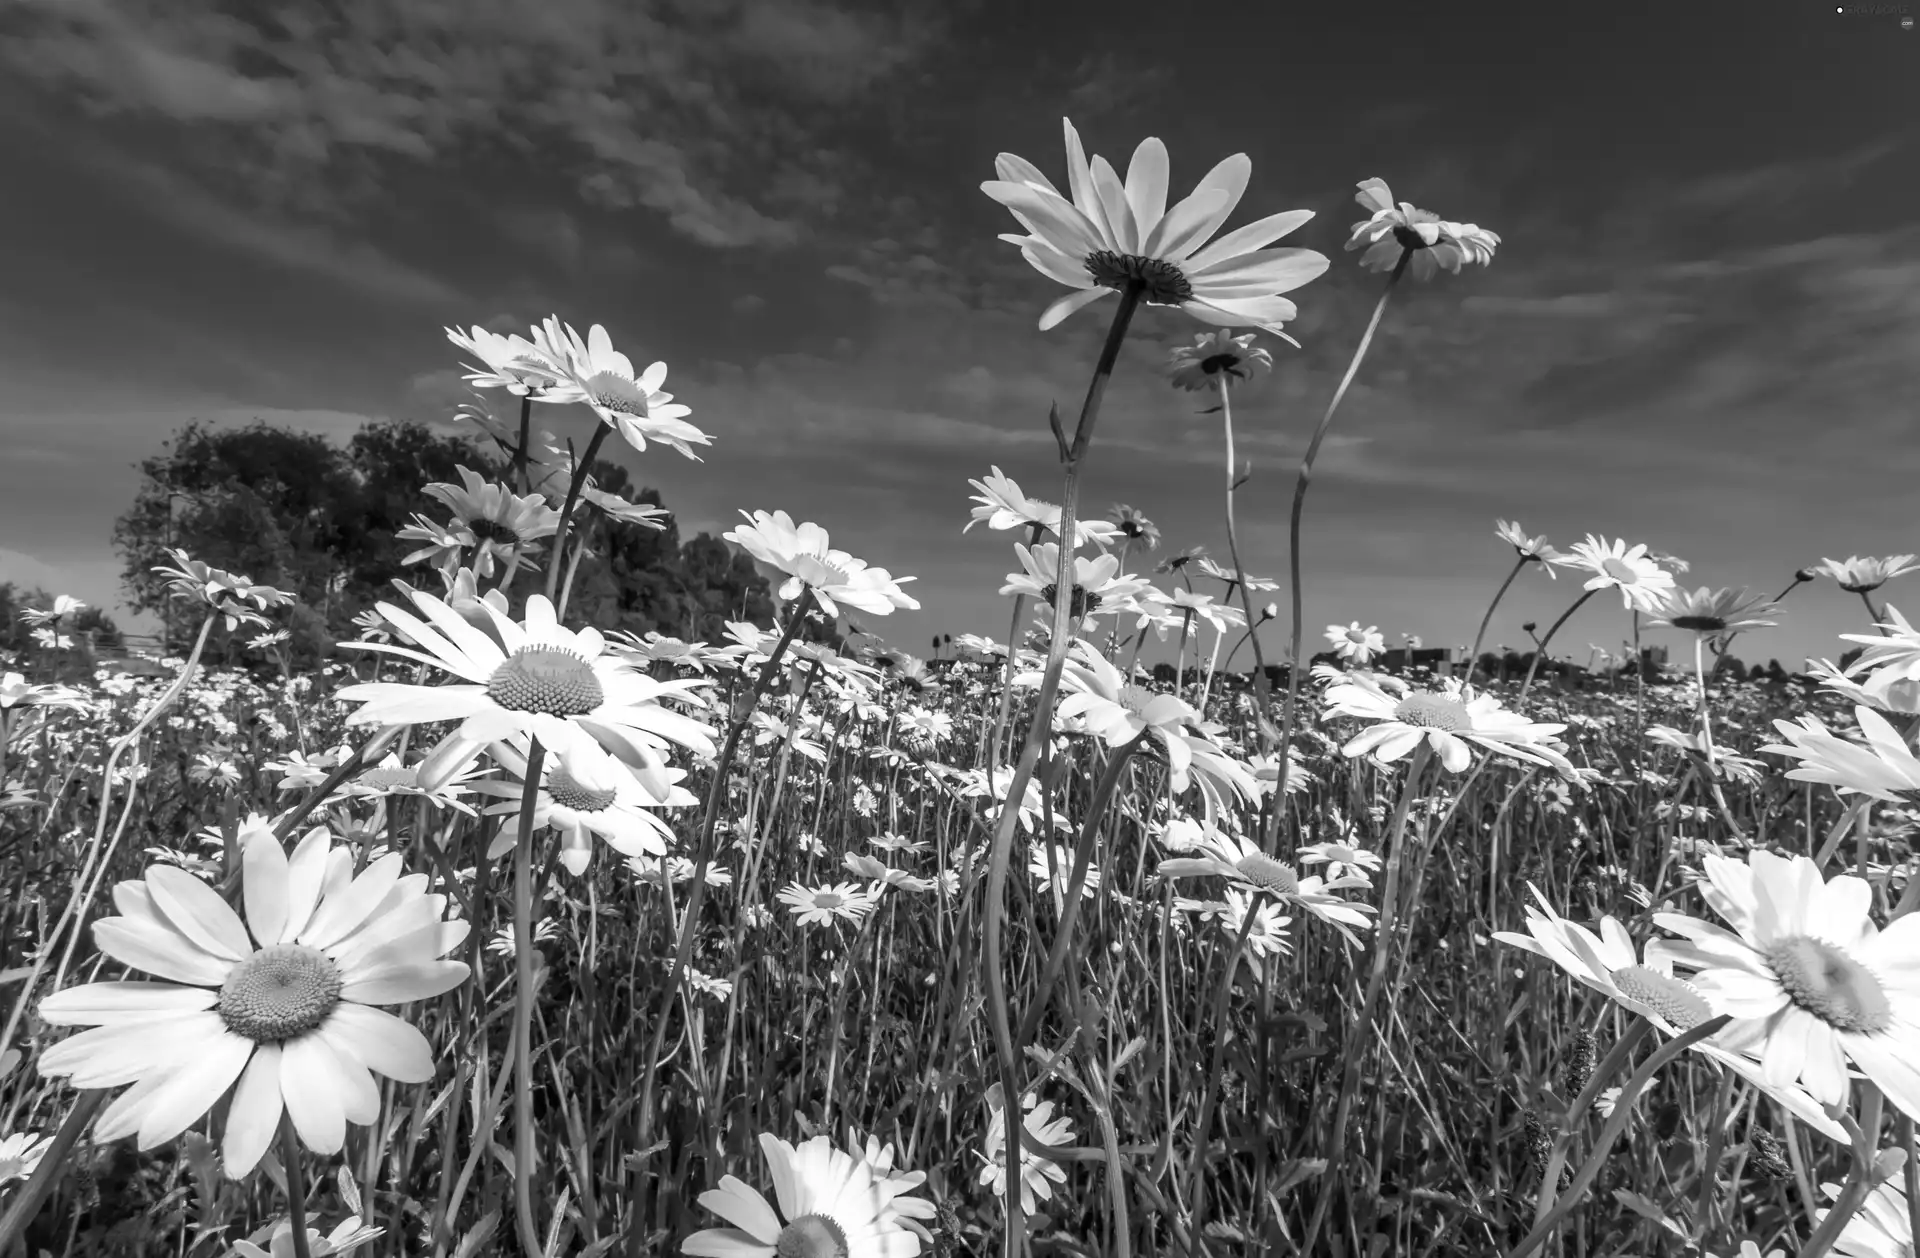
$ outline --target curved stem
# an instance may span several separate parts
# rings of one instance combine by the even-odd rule
[[[1550,627],[1546,635],[1538,639],[1533,657],[1516,702],[1516,707],[1523,701],[1528,693],[1541,661],[1546,655],[1547,647],[1556,633],[1566,622],[1596,591],[1588,589],[1583,591],[1581,595]]]
[[[1239,553],[1234,509],[1237,486],[1235,470],[1235,449],[1229,383],[1223,374],[1218,385],[1220,395],[1226,450],[1225,520],[1230,561],[1238,579],[1235,583],[1247,625],[1245,633],[1229,653],[1224,667],[1228,667],[1241,642],[1251,640],[1255,661],[1254,687],[1257,709],[1263,719],[1256,722],[1263,751],[1268,750],[1269,739],[1267,710],[1271,701],[1271,689],[1262,648],[1256,632],[1258,625],[1251,606],[1248,576]]]
[[[1301,662],[1303,612],[1300,549],[1300,531],[1304,501],[1316,457],[1336,412],[1369,349],[1391,295],[1407,267],[1413,251],[1403,248],[1345,373],[1313,435],[1303,459],[1293,498],[1290,526],[1290,582],[1292,609],[1288,696],[1278,758],[1278,778],[1275,799],[1285,799],[1291,741],[1296,728]],[[1276,807],[1268,818],[1268,833],[1262,846],[1271,851],[1282,810]]]
[[[690,890],[673,959],[664,983],[640,1088],[637,1147],[642,1158],[651,1147],[657,1073],[672,1006],[688,968],[698,914],[703,905],[718,817],[727,793],[729,771],[743,733],[760,699],[770,688],[784,654],[801,626],[813,600],[811,587],[804,587],[794,603],[786,627],[757,677],[751,693],[736,699],[726,738],[715,766],[694,858]],[[633,1169],[635,1177],[634,1207],[629,1236],[629,1253],[639,1256],[647,1234],[644,1205],[638,1188],[645,1171],[643,1161],[636,1159]]]
[[[1877,1086],[1867,1082],[1863,1091],[1860,1119],[1857,1126],[1848,1126],[1853,1137],[1852,1162],[1840,1195],[1800,1252],[1799,1258],[1824,1258],[1877,1183],[1876,1147],[1883,1108],[1883,1095]]]
[[[591,465],[612,429],[604,422],[596,422],[596,426],[583,454],[575,466],[561,510],[546,577],[545,596],[551,604],[556,597],[571,518]]]
[[[0,1253],[11,1253],[17,1239],[24,1235],[26,1227],[38,1213],[55,1184],[66,1171],[66,1160],[84,1130],[108,1099],[109,1089],[91,1089],[82,1091],[27,1183],[20,1188],[0,1221]]]
[[[1022,1020],[1016,1038],[1016,1049],[1032,1040],[1045,1011],[1047,999],[1064,966],[1090,866],[1095,839],[1109,802],[1127,764],[1147,735],[1143,733],[1114,751],[1097,783],[1076,844],[1074,866],[1065,890],[1065,898],[1053,942],[1046,957],[1028,1012]]]
[[[1632,1117],[1634,1103],[1647,1082],[1656,1072],[1689,1048],[1721,1030],[1731,1019],[1726,1015],[1720,1015],[1695,1027],[1659,1048],[1633,1073],[1622,1087],[1613,1111],[1587,1159],[1566,1192],[1560,1195],[1553,1207],[1509,1254],[1506,1258],[1524,1258],[1542,1245],[1554,1229],[1579,1203],[1604,1165],[1611,1148]]]
[[[1382,876],[1382,903],[1374,929],[1374,952],[1360,1010],[1347,1046],[1345,1065],[1335,1107],[1329,1154],[1323,1172],[1322,1185],[1301,1251],[1310,1255],[1331,1204],[1346,1150],[1347,1118],[1363,1061],[1368,1052],[1367,1036],[1371,1030],[1375,1008],[1387,973],[1387,951],[1395,936],[1397,894],[1405,842],[1405,831],[1412,802],[1431,754],[1430,743],[1424,738],[1414,746],[1408,774],[1390,826],[1388,860]]]
[[[1493,615],[1508,589],[1530,560],[1522,554],[1499,588],[1482,619],[1466,661],[1467,679],[1471,682],[1473,670],[1477,662],[1481,646]]]
[[[537,737],[532,738],[527,758],[517,840],[514,850],[514,881],[512,907],[515,977],[512,1042],[514,1082],[514,1191],[516,1222],[520,1242],[529,1258],[544,1258],[533,1210],[535,1163],[532,1103],[531,1048],[534,996],[534,943],[532,931],[532,836],[545,750]]]
[[[290,1116],[283,1112],[279,1132],[282,1159],[287,1180],[287,1194],[292,1247],[295,1258],[312,1258],[306,1219],[306,1192],[302,1154]]]
[[[1073,628],[1073,575],[1080,470],[1097,423],[1101,401],[1144,286],[1133,280],[1124,290],[1090,382],[1072,444],[1061,443],[1066,472],[1061,507],[1059,560],[1048,654],[1026,741],[998,816],[991,853],[985,914],[983,960],[991,1026],[1003,1095],[1014,1108],[1008,1120],[1009,1132],[1018,1125],[1018,1063],[1006,995],[1001,934],[1012,836],[1019,817],[1019,807],[1049,733],[1052,710]],[[1006,1150],[1006,1230],[1003,1238],[1005,1258],[1015,1258],[1026,1249],[1020,1193],[1020,1152],[1018,1139],[1009,1139]]]

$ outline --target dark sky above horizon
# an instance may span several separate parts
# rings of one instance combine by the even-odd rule
[[[1186,17],[1165,5],[814,0],[18,1],[0,8],[0,574],[110,604],[119,571],[108,537],[145,457],[188,420],[281,422],[344,435],[372,416],[446,420],[464,395],[445,324],[517,330],[555,313],[583,331],[597,321],[636,362],[668,361],[668,387],[715,440],[700,464],[663,450],[622,456],[694,532],[732,527],[739,509],[787,509],[870,562],[912,576],[925,610],[873,626],[912,651],[936,632],[1006,634],[1010,534],[962,533],[972,478],[996,463],[1034,495],[1058,499],[1046,406],[1077,407],[1107,315],[1101,306],[1043,334],[1034,324],[1060,290],[994,237],[1016,225],[977,188],[1004,149],[1064,181],[1061,116],[1118,166],[1147,134],[1169,145],[1176,199],[1223,156],[1249,153],[1253,180],[1229,228],[1287,208],[1317,213],[1285,243],[1327,253],[1331,270],[1304,288],[1274,375],[1237,398],[1238,443],[1256,469],[1238,508],[1246,566],[1283,581],[1292,476],[1381,286],[1342,250],[1358,180],[1384,177],[1398,197],[1504,237],[1492,267],[1401,288],[1323,454],[1306,512],[1307,649],[1334,619],[1464,644],[1512,559],[1493,522],[1512,517],[1564,547],[1592,530],[1684,556],[1688,583],[1777,591],[1803,563],[1920,550],[1911,502],[1920,438],[1920,31],[1815,2],[1209,6]],[[1220,431],[1161,376],[1166,350],[1198,329],[1177,311],[1153,310],[1135,322],[1087,472],[1087,509],[1134,503],[1178,546],[1205,545],[1225,562]],[[1795,592],[1783,626],[1741,639],[1743,658],[1838,656],[1836,633],[1865,630],[1859,601],[1826,584]],[[1552,621],[1578,587],[1530,575],[1515,586],[1488,640],[1520,645],[1522,620]],[[1593,599],[1555,645],[1615,647],[1628,629],[1617,597]],[[547,413],[554,431],[584,437],[592,416],[575,408]]]

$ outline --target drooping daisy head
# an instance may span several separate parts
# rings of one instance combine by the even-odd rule
[[[1192,392],[1222,390],[1272,369],[1271,352],[1254,345],[1255,333],[1236,335],[1225,329],[1196,335],[1193,344],[1176,346],[1169,354],[1168,377],[1173,387]],[[1283,336],[1285,340],[1296,345],[1292,338]]]
[[[1275,331],[1297,316],[1295,304],[1281,296],[1323,274],[1329,261],[1314,250],[1266,247],[1311,219],[1311,211],[1292,211],[1266,217],[1206,244],[1237,207],[1250,175],[1251,161],[1242,153],[1218,163],[1187,198],[1168,210],[1169,158],[1162,141],[1150,137],[1137,147],[1124,180],[1102,156],[1088,160],[1073,125],[1064,119],[1069,193],[1064,196],[1032,162],[1006,152],[996,158],[997,179],[981,184],[984,193],[1007,208],[1028,234],[1003,234],[1041,274],[1077,291],[1053,303],[1039,320],[1044,331],[1111,291],[1131,290],[1146,304],[1177,306],[1201,322],[1221,327],[1252,326]]]
[[[1518,521],[1497,520],[1496,535],[1513,547],[1521,559],[1539,563],[1550,577],[1557,577],[1553,566],[1566,562],[1566,557],[1548,544],[1547,535],[1529,536]]]
[[[1742,589],[1727,588],[1716,590],[1704,586],[1692,592],[1678,589],[1667,592],[1652,609],[1656,615],[1648,623],[1650,627],[1668,626],[1689,631],[1703,638],[1778,624],[1770,617],[1778,613],[1780,605],[1776,602]]]
[[[1371,215],[1366,221],[1353,225],[1346,250],[1366,249],[1360,260],[1363,268],[1372,271],[1391,271],[1404,265],[1414,279],[1425,281],[1441,270],[1457,274],[1464,263],[1489,264],[1501,237],[1476,225],[1448,222],[1407,202],[1395,202],[1386,182],[1374,177],[1360,183],[1354,200]]]
[[[1830,578],[1845,591],[1852,593],[1868,593],[1895,577],[1920,569],[1914,554],[1903,554],[1883,558],[1851,557],[1843,562],[1825,558],[1810,570],[1813,574]]]

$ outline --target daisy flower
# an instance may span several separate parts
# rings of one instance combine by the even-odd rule
[[[1057,536],[1062,514],[1060,506],[1027,496],[1013,480],[994,465],[988,476],[981,480],[969,480],[969,484],[979,492],[971,499],[976,503],[963,534],[980,522],[997,531],[1037,525]],[[1105,521],[1076,519],[1076,547],[1092,542],[1105,546],[1121,535],[1120,529]]]
[[[1195,900],[1176,897],[1173,907],[1182,912],[1197,912],[1203,921],[1219,921],[1224,930],[1236,938],[1246,928],[1246,945],[1257,958],[1292,951],[1285,932],[1292,919],[1270,897],[1253,916],[1252,926],[1247,926],[1249,912],[1253,904],[1253,895],[1236,888],[1228,888],[1222,900]]]
[[[1628,548],[1623,540],[1607,541],[1589,533],[1585,541],[1574,545],[1566,562],[1568,566],[1583,568],[1596,574],[1583,587],[1588,590],[1618,587],[1625,607],[1644,612],[1659,612],[1664,596],[1675,587],[1673,576],[1647,556],[1647,545],[1641,544]]]
[[[1255,334],[1248,333],[1236,336],[1226,330],[1197,334],[1193,344],[1178,346],[1170,351],[1167,372],[1170,383],[1180,390],[1196,392],[1228,387],[1231,382],[1247,380],[1272,368],[1272,355],[1267,349],[1254,347]],[[1281,333],[1281,338],[1298,347],[1294,339]]]
[[[311,1258],[331,1258],[349,1253],[385,1234],[385,1228],[366,1225],[358,1215],[351,1215],[325,1235],[313,1228],[306,1229],[307,1251]],[[263,1229],[252,1239],[235,1242],[231,1253],[239,1258],[294,1258],[296,1251],[291,1220],[282,1219],[269,1228]],[[263,1249],[258,1241],[267,1240],[267,1247]]]
[[[8,671],[0,675],[0,711],[29,707],[65,708],[84,712],[88,706],[85,693],[71,687],[52,683],[36,685],[28,684],[20,672]]]
[[[1111,509],[1116,528],[1129,547],[1137,545],[1149,552],[1158,548],[1162,535],[1157,525],[1138,510],[1127,504],[1115,504]]]
[[[829,1136],[817,1136],[797,1147],[764,1132],[758,1139],[773,1179],[778,1213],[762,1194],[731,1174],[723,1177],[718,1188],[701,1193],[698,1204],[734,1226],[695,1232],[682,1243],[680,1253],[708,1258],[912,1258],[922,1252],[922,1238],[902,1225],[898,1211],[889,1208],[902,1190],[897,1179],[877,1180],[871,1163],[833,1147]]]
[[[1513,547],[1520,559],[1538,562],[1551,578],[1558,579],[1553,567],[1567,562],[1567,557],[1548,544],[1546,534],[1529,537],[1517,521],[1497,520],[1496,535]]]
[[[813,523],[796,525],[786,512],[741,512],[748,523],[723,534],[724,539],[747,550],[759,566],[764,565],[763,575],[785,577],[777,592],[783,601],[797,600],[803,588],[810,588],[826,615],[837,616],[839,604],[876,615],[890,614],[895,609],[919,610],[920,604],[898,588],[915,577],[893,578],[887,570],[873,567],[845,552],[829,548],[828,531]]]
[[[1864,705],[1855,707],[1855,719],[1865,739],[1864,745],[1832,733],[1816,714],[1803,715],[1797,724],[1776,719],[1773,726],[1788,742],[1763,746],[1759,751],[1793,757],[1802,763],[1785,774],[1789,779],[1825,783],[1841,793],[1858,793],[1893,802],[1904,793],[1920,790],[1920,761],[1907,747],[1903,738],[1885,719]]]
[[[1902,1175],[1896,1174],[1880,1183],[1867,1195],[1858,1212],[1848,1221],[1835,1241],[1832,1252],[1842,1258],[1913,1258],[1915,1239]],[[1830,1199],[1838,1199],[1842,1190],[1839,1184],[1823,1183],[1820,1187]],[[1826,1219],[1831,1209],[1823,1207],[1815,1212],[1815,1227]]]
[[[1438,690],[1412,691],[1397,699],[1388,690],[1408,691],[1397,679],[1353,673],[1327,690],[1328,713],[1379,722],[1347,742],[1340,750],[1348,758],[1370,753],[1383,766],[1406,755],[1424,738],[1448,772],[1463,772],[1471,761],[1471,746],[1571,774],[1573,768],[1551,739],[1567,727],[1562,723],[1534,723],[1507,709],[1489,692],[1463,699],[1463,687],[1457,679],[1443,679]]]
[[[1294,854],[1301,864],[1327,864],[1327,879],[1336,881],[1352,878],[1370,879],[1371,874],[1381,869],[1382,861],[1378,854],[1359,846],[1329,841],[1301,847]]]
[[[1830,661],[1824,660],[1810,662],[1807,675],[1820,682],[1823,688],[1851,701],[1881,711],[1910,716],[1920,714],[1920,680],[1902,677],[1892,668],[1874,671],[1857,682]]]
[[[30,607],[21,609],[19,615],[29,623],[36,626],[51,625],[68,616],[76,614],[80,611],[86,609],[89,605],[69,595],[62,594],[55,597],[51,605],[43,609]]]
[[[690,807],[699,801],[679,782],[687,776],[685,769],[669,768],[663,771],[670,787],[664,796],[656,797],[631,771],[614,760],[602,759],[576,771],[552,760],[542,762],[542,780],[535,796],[533,823],[536,828],[551,828],[561,836],[560,862],[576,877],[584,873],[592,855],[591,836],[597,835],[624,857],[663,856],[674,837],[671,827],[651,810],[664,807]],[[515,780],[474,782],[472,789],[507,801],[484,810],[491,816],[518,815],[523,801],[527,760],[518,749],[501,743],[494,748],[494,757]],[[518,835],[513,826],[504,827],[487,854],[492,858],[509,851]]]
[[[710,437],[683,419],[691,410],[660,389],[668,370],[666,363],[657,361],[637,375],[629,357],[613,349],[605,328],[594,324],[584,342],[573,328],[550,316],[535,332],[535,343],[543,355],[558,368],[564,384],[577,391],[575,397],[590,406],[598,417],[637,451],[645,451],[649,439],[674,448],[688,458],[699,460],[691,445],[712,443]]]
[[[1766,618],[1779,612],[1780,604],[1742,589],[1729,588],[1714,590],[1704,586],[1693,592],[1677,589],[1668,592],[1650,609],[1656,616],[1647,622],[1650,627],[1666,626],[1686,630],[1704,637],[1775,625],[1778,621]]]
[[[856,1147],[852,1155],[865,1161],[871,1172],[876,1186],[890,1194],[888,1202],[881,1212],[883,1218],[891,1217],[900,1220],[902,1226],[912,1229],[925,1239],[929,1236],[918,1221],[930,1220],[938,1217],[938,1206],[932,1201],[907,1195],[926,1181],[928,1175],[922,1171],[906,1172],[895,1167],[895,1147],[890,1143],[882,1143],[877,1136],[867,1135],[863,1149]]]
[[[1528,884],[1537,904],[1525,906],[1527,933],[1495,931],[1492,938],[1550,960],[1576,981],[1653,1024],[1663,1035],[1677,1036],[1724,1011],[1706,991],[1674,975],[1669,940],[1651,940],[1642,953],[1619,922],[1607,915],[1598,922],[1599,933],[1559,917],[1535,885]],[[1693,1045],[1692,1050],[1728,1068],[1770,1096],[1800,1120],[1837,1142],[1847,1143],[1845,1131],[1806,1090],[1789,1081],[1776,1083],[1763,1077],[1761,1067],[1726,1044],[1728,1030]]]
[[[1879,676],[1920,682],[1920,630],[1916,630],[1896,608],[1889,606],[1884,610],[1889,620],[1880,625],[1883,635],[1842,634],[1841,639],[1862,645],[1863,651],[1846,671],[1851,675],[1858,676],[1871,672]]]
[[[1360,183],[1354,200],[1372,217],[1354,225],[1345,247],[1349,251],[1366,248],[1360,259],[1363,268],[1372,271],[1390,271],[1400,264],[1403,254],[1408,255],[1407,267],[1413,279],[1424,281],[1443,269],[1456,275],[1464,263],[1489,264],[1501,237],[1474,224],[1460,224],[1440,220],[1437,215],[1406,202],[1395,203],[1388,185],[1382,179],[1371,178]]]
[[[777,893],[776,898],[788,906],[800,925],[829,925],[838,917],[857,924],[876,907],[880,896],[878,889],[864,890],[851,881],[810,888],[796,881]]]
[[[1251,840],[1216,829],[1204,835],[1197,846],[1198,856],[1164,859],[1156,871],[1165,878],[1224,877],[1238,890],[1248,894],[1263,893],[1280,905],[1297,905],[1341,932],[1351,942],[1357,943],[1346,927],[1366,929],[1371,925],[1368,915],[1376,911],[1372,906],[1354,903],[1333,895],[1330,891],[1371,887],[1366,877],[1335,878],[1331,883],[1321,876],[1301,877],[1291,866],[1265,853]]]
[[[1072,614],[1076,623],[1083,623],[1098,615],[1122,613],[1134,609],[1134,597],[1149,587],[1145,579],[1119,575],[1120,558],[1110,553],[1093,557],[1075,556],[1073,561]],[[1059,560],[1059,546],[1050,542],[1031,547],[1015,542],[1015,550],[1025,572],[1009,574],[999,594],[1029,596],[1051,608],[1058,592],[1056,582]]]
[[[1704,858],[1703,896],[1731,930],[1679,913],[1655,913],[1655,923],[1687,939],[1662,942],[1661,951],[1675,966],[1693,970],[1692,983],[1735,1021],[1719,1036],[1721,1043],[1756,1055],[1770,1084],[1801,1083],[1818,1102],[1844,1105],[1849,1091],[1848,1062],[1859,1068],[1907,1116],[1920,1115],[1920,966],[1920,915],[1908,914],[1880,930],[1870,918],[1871,884],[1844,873],[1824,882],[1812,859],[1752,851],[1745,866],[1711,853]]]
[[[462,725],[430,753],[419,769],[422,785],[436,785],[480,747],[520,735],[535,736],[578,776],[609,752],[637,770],[656,798],[665,798],[670,786],[662,753],[673,743],[710,757],[715,754],[711,728],[662,706],[663,698],[692,703],[696,681],[658,682],[609,654],[600,632],[590,627],[576,633],[559,626],[551,602],[537,593],[526,600],[523,623],[512,620],[490,601],[474,599],[469,609],[492,632],[482,632],[440,598],[416,591],[411,596],[420,617],[384,601],[377,605],[384,619],[419,649],[367,642],[340,645],[393,654],[452,674],[465,684],[430,686],[382,682],[355,684],[335,692],[335,699],[362,704],[347,723],[394,726],[458,720]]]
[[[1041,274],[1078,291],[1053,303],[1041,316],[1039,328],[1046,331],[1107,293],[1138,283],[1145,304],[1176,306],[1202,322],[1222,327],[1253,326],[1273,329],[1298,315],[1294,304],[1280,295],[1316,279],[1329,266],[1326,257],[1311,250],[1267,247],[1311,219],[1311,211],[1284,212],[1260,219],[1202,247],[1236,209],[1250,177],[1251,161],[1240,153],[1217,164],[1186,199],[1168,210],[1169,157],[1161,141],[1149,137],[1136,148],[1124,182],[1104,157],[1088,160],[1072,123],[1063,119],[1070,195],[1065,197],[1035,165],[1007,152],[996,158],[998,179],[981,184],[982,192],[1009,209],[1028,235],[1003,234]]]
[[[1029,872],[1037,883],[1047,884],[1056,896],[1064,895],[1070,884],[1076,861],[1076,854],[1072,847],[1060,844],[1048,844],[1043,847],[1035,846],[1030,857]],[[1082,898],[1092,898],[1101,886],[1102,874],[1097,864],[1090,863],[1082,887]]]
[[[1020,1188],[1023,1213],[1029,1218],[1037,1210],[1037,1201],[1052,1199],[1054,1184],[1065,1184],[1066,1172],[1054,1161],[1033,1151],[1023,1138],[1019,1148],[1021,1184]],[[976,1182],[990,1187],[997,1198],[1006,1196],[1006,1125],[1004,1105],[990,1101],[991,1115],[981,1155],[986,1161]],[[1044,1146],[1063,1146],[1070,1143],[1074,1134],[1070,1118],[1054,1118],[1054,1103],[1029,1095],[1022,1099],[1023,1125],[1031,1138]]]
[[[27,1179],[33,1175],[52,1143],[52,1138],[39,1136],[31,1132],[18,1132],[0,1138],[0,1186],[16,1179]]]
[[[1337,656],[1357,666],[1362,666],[1370,662],[1375,655],[1384,651],[1384,637],[1374,625],[1363,630],[1356,621],[1345,627],[1330,623],[1326,631],[1326,639],[1332,645]]]
[[[539,494],[521,496],[463,466],[458,467],[462,485],[440,482],[426,485],[423,491],[441,501],[453,515],[452,529],[472,536],[475,554],[471,565],[477,577],[488,578],[493,574],[495,555],[511,560],[514,553],[557,533],[560,517]]]
[[[502,336],[475,325],[467,334],[451,328],[443,329],[451,342],[480,359],[481,366],[467,365],[469,374],[464,377],[468,383],[481,388],[504,388],[514,395],[542,401],[572,402],[579,398],[564,382],[564,372],[533,343],[517,335]]]
[[[1843,562],[1826,558],[1808,570],[1816,576],[1827,576],[1844,590],[1851,593],[1869,593],[1894,577],[1920,569],[1920,565],[1912,553],[1882,558],[1851,557]]]
[[[173,568],[158,564],[153,571],[171,578],[168,588],[172,596],[204,603],[225,618],[225,626],[230,632],[242,623],[264,626],[268,623],[259,612],[291,602],[291,596],[270,586],[257,585],[250,578],[215,568],[189,557],[185,549],[169,548],[166,553],[174,562]]]
[[[228,1175],[241,1178],[256,1165],[278,1128],[283,1109],[304,1145],[325,1155],[342,1149],[346,1123],[372,1124],[382,1105],[371,1071],[403,1083],[426,1083],[434,1074],[433,1049],[414,1026],[373,1006],[431,999],[467,979],[467,964],[441,959],[468,935],[466,921],[442,921],[447,897],[426,893],[426,875],[403,875],[400,855],[384,855],[353,876],[351,850],[333,848],[327,829],[312,830],[289,856],[269,832],[256,833],[242,850],[244,920],[213,889],[180,869],[160,864],[113,889],[118,914],[93,924],[94,942],[106,956],[167,981],[94,983],[61,990],[40,1002],[39,1015],[51,1025],[93,1027],[43,1051],[37,1068],[83,1089],[134,1085],[101,1111],[93,1136],[104,1142],[134,1134],[142,1151],[172,1140],[232,1091],[221,1153]]]

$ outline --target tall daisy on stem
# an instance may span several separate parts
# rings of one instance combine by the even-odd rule
[[[1496,535],[1513,547],[1517,556],[1515,564],[1499,588],[1482,619],[1467,657],[1467,675],[1470,679],[1493,614],[1512,583],[1529,564],[1538,562],[1550,577],[1555,577],[1554,565],[1565,562],[1565,557],[1548,544],[1545,534],[1534,537],[1528,536],[1518,522],[1510,522],[1503,519],[1497,521]]]
[[[1236,490],[1251,476],[1251,466],[1242,474],[1236,461],[1231,396],[1232,386],[1272,369],[1271,352],[1255,346],[1253,333],[1234,336],[1225,331],[1197,334],[1194,344],[1173,349],[1168,373],[1173,386],[1187,391],[1216,391],[1223,425],[1225,448],[1224,510],[1229,554],[1236,576],[1233,587],[1238,590],[1255,659],[1256,716],[1263,750],[1270,750],[1270,686],[1247,581],[1236,578],[1244,570],[1238,548],[1234,506]],[[1297,346],[1290,336],[1274,331],[1277,336]]]
[[[1088,160],[1072,124],[1064,122],[1070,195],[1065,197],[1035,165],[1008,152],[995,159],[998,179],[981,184],[984,193],[1008,208],[1028,234],[1004,235],[1038,271],[1077,291],[1051,305],[1039,321],[1043,331],[1112,290],[1120,297],[1071,439],[1054,411],[1049,414],[1065,473],[1056,588],[1070,590],[1081,471],[1096,428],[1101,402],[1135,311],[1141,303],[1177,306],[1210,326],[1272,326],[1295,318],[1297,308],[1281,294],[1313,280],[1327,268],[1324,256],[1309,250],[1264,248],[1309,220],[1310,211],[1283,212],[1257,221],[1205,245],[1236,208],[1250,176],[1251,160],[1239,153],[1217,164],[1192,195],[1168,210],[1169,161],[1164,143],[1151,137],[1137,146],[1124,183],[1104,158]],[[1001,935],[1015,808],[1003,808],[996,827],[990,863],[984,953],[992,1032],[1005,1096],[1022,1095],[1016,1074],[1020,1060],[1006,1003]],[[1058,598],[1053,609],[1053,629],[1031,725],[1006,798],[1021,799],[1046,741],[1073,625],[1071,599]],[[1009,1194],[1005,1238],[1010,1251],[1025,1237],[1018,1196]],[[1019,1143],[1007,1143],[1007,1183],[1020,1180]]]
[[[1714,757],[1704,658],[1705,641],[1730,632],[1775,625],[1778,621],[1767,618],[1778,612],[1778,603],[1752,594],[1743,589],[1712,590],[1704,586],[1693,592],[1678,590],[1667,594],[1655,609],[1657,615],[1647,623],[1652,627],[1671,627],[1689,631],[1693,634],[1696,677],[1700,689],[1699,712],[1706,755],[1710,768]]]
[[[1385,182],[1375,177],[1360,183],[1355,199],[1371,216],[1353,227],[1346,250],[1367,249],[1360,260],[1364,269],[1391,271],[1346,371],[1315,430],[1302,461],[1293,498],[1290,523],[1290,560],[1292,615],[1288,698],[1280,743],[1281,793],[1289,760],[1286,754],[1296,728],[1303,633],[1300,538],[1304,502],[1316,457],[1340,405],[1368,351],[1396,285],[1410,267],[1417,279],[1429,279],[1437,267],[1456,274],[1463,262],[1490,263],[1499,236],[1476,227],[1441,221],[1434,215],[1402,201],[1396,205]],[[1273,850],[1282,810],[1276,808],[1266,819],[1265,847]]]

